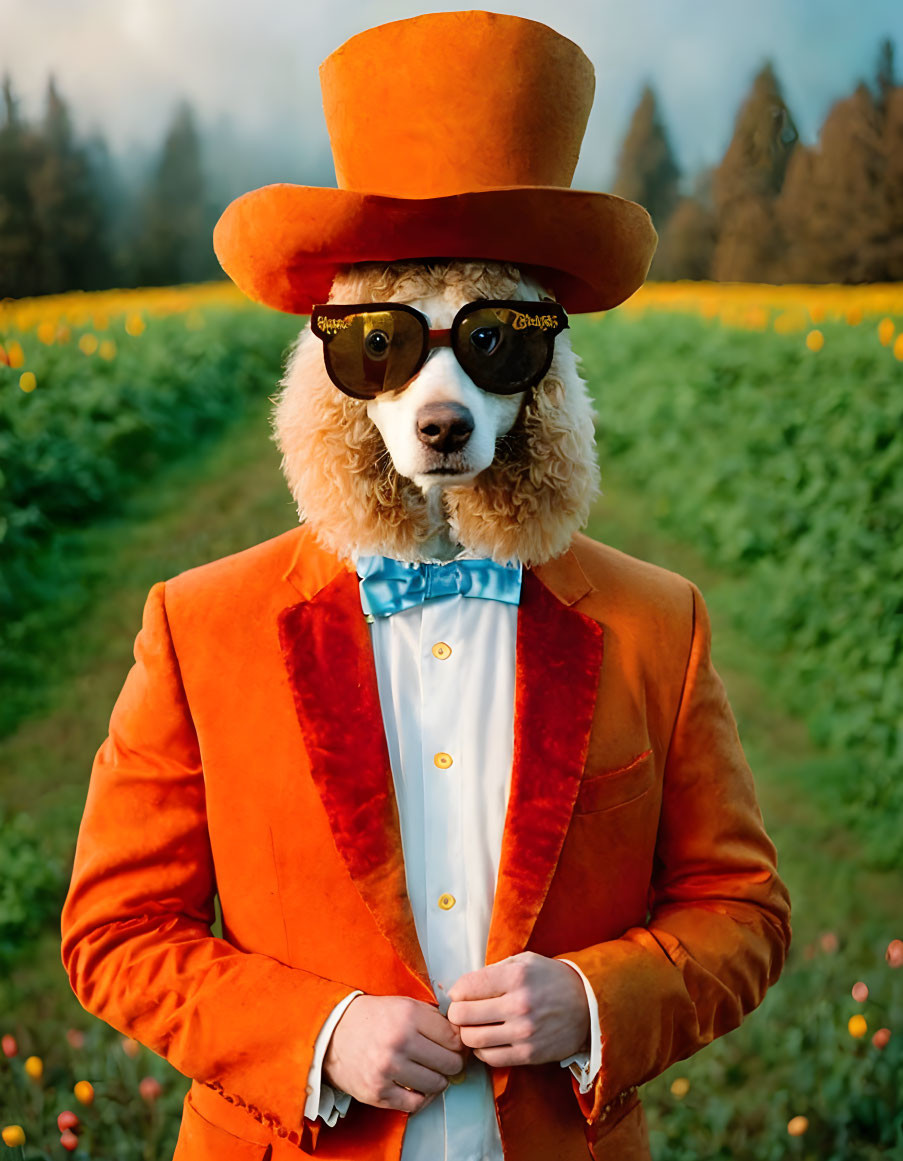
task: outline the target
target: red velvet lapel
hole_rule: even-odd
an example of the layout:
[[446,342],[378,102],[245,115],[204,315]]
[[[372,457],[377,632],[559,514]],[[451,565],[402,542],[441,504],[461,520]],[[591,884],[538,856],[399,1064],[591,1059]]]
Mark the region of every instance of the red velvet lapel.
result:
[[399,820],[379,700],[376,673],[369,633],[361,608],[355,573],[344,569],[310,599],[284,609],[279,618],[280,641],[313,777],[327,814],[336,846],[357,888],[378,925],[424,991],[423,1000],[434,999],[407,892]]
[[580,785],[593,720],[603,652],[603,629],[598,623],[567,606],[590,588],[571,553],[537,574],[525,570],[518,622],[513,768],[496,891],[487,949],[487,963],[493,963],[524,950],[551,884]]

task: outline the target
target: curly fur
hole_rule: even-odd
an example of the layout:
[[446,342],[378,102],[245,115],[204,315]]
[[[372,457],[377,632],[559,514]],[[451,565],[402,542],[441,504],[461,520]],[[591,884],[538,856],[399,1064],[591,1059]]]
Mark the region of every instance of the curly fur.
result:
[[[320,341],[306,328],[299,336],[290,355],[273,412],[273,437],[282,455],[282,468],[301,517],[313,528],[321,544],[346,559],[361,554],[381,554],[404,560],[425,560],[425,544],[437,534],[437,515],[417,486],[397,473],[380,435],[366,413],[366,404],[338,392],[325,373]],[[441,518],[447,521],[453,538],[469,551],[503,562],[517,558],[529,567],[554,558],[566,550],[574,532],[585,524],[598,487],[591,404],[566,332],[559,335],[550,371],[529,397],[512,431],[498,441],[494,463],[466,485],[445,488]],[[335,279],[330,302],[407,301],[439,293],[459,303],[477,298],[514,298],[521,273],[513,266],[487,262],[405,263],[390,265],[362,264],[350,267]]]

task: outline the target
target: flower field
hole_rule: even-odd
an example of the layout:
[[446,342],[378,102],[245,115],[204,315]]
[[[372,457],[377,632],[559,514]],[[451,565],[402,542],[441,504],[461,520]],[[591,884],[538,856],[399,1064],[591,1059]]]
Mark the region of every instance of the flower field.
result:
[[903,290],[895,287],[770,287],[679,284],[650,285],[610,318],[574,320],[575,343],[597,400],[601,468],[615,472],[651,500],[659,526],[699,550],[709,562],[744,577],[745,585],[733,611],[737,624],[780,658],[780,689],[788,705],[806,718],[817,741],[854,755],[859,777],[846,789],[851,819],[858,823],[876,863],[903,866],[903,354]]
[[[804,720],[819,746],[817,773],[799,796],[813,795],[812,819],[765,811],[794,903],[794,939],[784,976],[743,1026],[644,1087],[654,1161],[903,1161],[903,730],[903,290],[896,287],[781,287],[677,283],[649,285],[615,313],[571,319],[573,341],[596,399],[603,489],[634,495],[664,536],[693,547],[716,573],[731,578],[721,609],[750,647],[772,658],[769,694]],[[44,768],[47,789],[28,797],[29,813],[0,815],[0,1154],[21,1161],[169,1161],[187,1081],[158,1057],[80,1010],[58,961],[58,917],[93,749],[100,743],[111,703],[104,693],[93,710],[88,742],[74,754],[71,723],[37,735],[38,755],[29,768],[12,744],[42,712],[41,688],[56,659],[56,642],[35,632],[43,611],[66,608],[84,579],[79,532],[130,516],[132,498],[152,492],[177,461],[189,467],[202,448],[227,447],[248,424],[258,425],[262,475],[278,475],[262,416],[279,374],[279,359],[302,321],[255,308],[227,284],[113,293],[0,303],[0,649],[0,760],[9,755],[3,779],[31,778]],[[265,503],[242,483],[236,506],[193,493],[189,475],[183,502],[188,529],[235,525],[235,548],[288,526],[295,515],[286,488]],[[752,763],[763,782],[795,778],[793,764],[779,765],[784,737],[751,736],[741,723],[744,745],[775,763]],[[605,501],[594,515],[591,534],[606,539]],[[116,578],[121,545],[109,543],[110,577]],[[245,472],[248,453],[241,452],[224,471]],[[873,872],[851,864],[864,850]]]
[[116,511],[128,489],[152,476],[156,468],[190,451],[240,415],[248,401],[265,396],[273,385],[273,362],[299,328],[300,320],[255,308],[229,283],[167,289],[74,294],[0,303],[0,652],[5,658],[0,700],[0,735],[9,730],[28,704],[33,679],[24,642],[29,616],[39,607],[58,600],[71,575],[60,534]]

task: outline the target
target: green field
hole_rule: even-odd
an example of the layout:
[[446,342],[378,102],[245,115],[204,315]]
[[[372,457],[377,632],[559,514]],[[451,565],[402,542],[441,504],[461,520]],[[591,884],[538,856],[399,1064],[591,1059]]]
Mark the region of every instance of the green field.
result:
[[[899,722],[901,718],[900,529],[903,365],[859,329],[826,322],[817,363],[798,335],[734,329],[687,314],[653,313],[573,321],[573,336],[597,399],[604,494],[593,515],[591,535],[687,575],[701,586],[713,617],[715,659],[728,688],[794,906],[794,942],[784,977],[743,1027],[645,1087],[655,1161],[804,1158],[832,1161],[903,1157],[903,973],[884,961],[889,941],[903,937]],[[26,1128],[25,1158],[60,1157],[56,1112],[75,1107],[86,1129],[77,1156],[125,1161],[170,1157],[186,1081],[146,1050],[128,1056],[118,1036],[80,1010],[59,964],[57,919],[93,758],[127,669],[145,595],[156,580],[275,535],[296,520],[267,426],[268,403],[292,320],[266,332],[248,323],[257,312],[237,311],[217,324],[231,365],[255,368],[233,400],[235,423],[219,417],[205,440],[188,439],[150,461],[86,519],[50,528],[26,557],[41,592],[6,643],[16,656],[16,725],[0,744],[0,778],[6,815],[0,852],[0,1034],[15,1034],[20,1053],[0,1066],[0,1121]],[[94,1084],[95,1103],[81,1107],[70,1090],[82,1078]],[[159,1100],[142,1100],[137,1083],[150,1074],[163,1085]],[[22,1068],[28,1053],[42,1057],[43,1078],[29,1079]],[[180,338],[197,332],[172,327],[165,345],[178,360]],[[806,1133],[790,1138],[787,1123],[800,1115],[809,1119]],[[886,1048],[875,1047],[871,1035],[884,1026],[893,1031]],[[864,1015],[867,1034],[851,1036],[848,1020]],[[870,988],[864,1003],[850,996],[857,980]]]

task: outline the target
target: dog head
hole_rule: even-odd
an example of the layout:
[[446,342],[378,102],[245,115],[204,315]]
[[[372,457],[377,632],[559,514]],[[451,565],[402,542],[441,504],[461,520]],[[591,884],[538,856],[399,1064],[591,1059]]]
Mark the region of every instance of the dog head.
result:
[[[289,359],[274,412],[274,437],[283,455],[282,466],[300,513],[325,545],[345,558],[358,553],[379,553],[407,560],[428,559],[440,523],[463,548],[502,561],[516,558],[533,565],[560,554],[586,518],[597,487],[591,407],[566,332],[557,335],[552,365],[540,385],[525,394],[499,395],[476,388],[448,347],[434,349],[417,375],[404,388],[367,401],[350,398],[337,389],[326,375],[321,342],[307,329],[301,333]],[[540,300],[543,288],[513,267],[496,263],[452,262],[353,265],[335,279],[329,302],[395,301],[410,304],[429,318],[431,329],[447,329],[459,307],[476,299]]]

